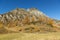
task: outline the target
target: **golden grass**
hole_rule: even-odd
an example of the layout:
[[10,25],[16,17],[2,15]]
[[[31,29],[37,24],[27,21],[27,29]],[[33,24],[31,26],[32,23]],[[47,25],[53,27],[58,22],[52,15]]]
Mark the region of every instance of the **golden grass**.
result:
[[58,32],[54,33],[14,33],[4,34],[0,34],[0,40],[60,40],[60,33]]

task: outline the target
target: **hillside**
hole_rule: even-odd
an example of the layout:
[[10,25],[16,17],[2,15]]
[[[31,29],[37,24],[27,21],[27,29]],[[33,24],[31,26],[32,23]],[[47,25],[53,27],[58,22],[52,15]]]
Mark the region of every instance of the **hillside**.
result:
[[[18,32],[28,32],[32,33],[37,32],[60,32],[60,27],[56,22],[54,19],[50,18],[42,12],[35,8],[26,9],[22,8],[18,8],[16,9],[11,11],[4,14],[1,14],[0,17],[0,33],[5,33]],[[58,28],[58,26],[59,26],[59,27]]]

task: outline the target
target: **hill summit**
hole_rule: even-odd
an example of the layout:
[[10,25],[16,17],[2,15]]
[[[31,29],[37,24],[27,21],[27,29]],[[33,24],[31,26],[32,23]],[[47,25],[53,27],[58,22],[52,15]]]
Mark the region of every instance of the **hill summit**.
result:
[[55,32],[60,31],[60,28],[56,26],[59,26],[57,25],[55,20],[51,18],[50,18],[42,12],[35,8],[26,9],[22,8],[16,8],[16,9],[11,11],[4,14],[1,14],[0,17],[0,33],[4,33],[13,32]]

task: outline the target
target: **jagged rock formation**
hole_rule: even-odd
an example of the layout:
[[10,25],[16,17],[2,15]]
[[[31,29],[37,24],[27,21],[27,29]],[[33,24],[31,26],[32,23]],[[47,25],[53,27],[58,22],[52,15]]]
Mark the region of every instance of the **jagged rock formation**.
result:
[[0,26],[1,24],[0,29],[2,27],[6,29],[7,30],[9,30],[7,32],[11,31],[16,32],[20,32],[18,31],[25,32],[46,32],[49,31],[47,32],[54,31],[58,31],[60,29],[56,27],[58,26],[55,25],[56,22],[52,19],[47,16],[40,11],[35,8],[25,9],[24,9],[20,8],[22,9],[18,8],[14,10],[1,15],[0,16]]

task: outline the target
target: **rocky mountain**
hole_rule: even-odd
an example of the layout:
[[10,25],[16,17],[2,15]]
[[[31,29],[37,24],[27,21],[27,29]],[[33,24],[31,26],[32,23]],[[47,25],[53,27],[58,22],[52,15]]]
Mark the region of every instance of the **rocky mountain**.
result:
[[0,17],[0,34],[2,30],[3,34],[4,33],[6,29],[6,32],[55,32],[60,31],[60,28],[58,28],[55,20],[51,18],[50,18],[42,12],[35,8],[25,9],[21,8],[17,8],[17,9],[11,11],[4,14],[1,14]]

